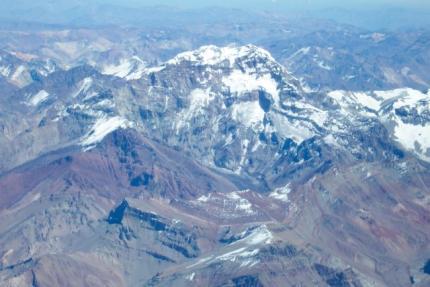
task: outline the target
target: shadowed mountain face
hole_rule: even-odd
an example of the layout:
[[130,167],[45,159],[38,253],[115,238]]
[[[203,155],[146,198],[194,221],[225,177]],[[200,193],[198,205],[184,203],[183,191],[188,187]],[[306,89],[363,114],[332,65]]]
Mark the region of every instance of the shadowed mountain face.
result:
[[[430,226],[429,206],[430,190],[430,96],[428,92],[409,88],[362,91],[330,88],[310,89],[311,82],[299,77],[275,59],[267,50],[254,45],[204,46],[151,65],[136,56],[121,53],[119,62],[97,62],[117,54],[115,50],[93,52],[107,43],[99,39],[90,48],[93,61],[72,68],[20,56],[6,55],[10,71],[22,70],[18,78],[3,72],[0,84],[5,87],[0,101],[0,160],[0,281],[2,286],[410,286],[426,286],[430,283],[428,273]],[[321,53],[310,48],[289,56],[289,64],[309,68],[307,54]],[[78,46],[69,42],[55,47],[69,53],[71,63]],[[329,72],[325,63],[317,62],[320,68]]]

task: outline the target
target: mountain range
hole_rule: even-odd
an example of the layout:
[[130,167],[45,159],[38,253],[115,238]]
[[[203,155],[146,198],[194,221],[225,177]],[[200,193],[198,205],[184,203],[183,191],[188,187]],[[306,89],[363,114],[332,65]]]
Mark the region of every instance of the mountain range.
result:
[[86,63],[68,68],[54,60],[36,60],[25,54],[12,54],[6,50],[1,57],[0,154],[0,281],[2,286],[404,286],[425,286],[429,285],[430,189],[430,92],[422,89],[406,88],[361,90],[329,88],[317,89],[295,73],[299,70],[310,73],[300,62],[314,62],[328,72],[328,63],[317,61],[314,55],[324,52],[315,48],[302,49],[288,58],[294,70],[276,60],[269,51],[254,45],[211,45],[180,53],[166,60],[143,61],[140,57],[123,55],[119,61]]

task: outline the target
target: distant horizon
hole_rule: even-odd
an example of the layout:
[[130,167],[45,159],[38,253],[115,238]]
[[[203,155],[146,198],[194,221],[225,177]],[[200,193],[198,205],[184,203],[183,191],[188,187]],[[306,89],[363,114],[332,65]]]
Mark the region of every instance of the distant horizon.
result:
[[347,1],[347,2],[339,0],[309,0],[298,2],[294,0],[236,0],[224,1],[208,0],[204,1],[192,0],[183,1],[177,0],[161,0],[157,1],[149,0],[142,1],[138,0],[107,0],[103,1],[99,0],[91,0],[88,2],[98,2],[131,6],[149,7],[161,5],[182,8],[195,8],[216,7],[239,8],[246,10],[247,9],[264,8],[268,9],[273,8],[305,10],[315,10],[335,7],[335,8],[358,9],[364,10],[375,9],[379,9],[384,6],[389,7],[405,8],[409,9],[418,8],[430,9],[430,2],[426,0],[390,0],[359,0]]
[[[356,0],[347,2],[338,0],[310,0],[298,2],[293,0],[241,0],[219,1],[212,0],[202,1],[191,0],[185,1],[173,0],[151,1],[128,0],[124,1],[116,0],[110,0],[103,3],[110,3],[120,5],[129,5],[139,7],[164,6],[187,9],[215,7],[224,8],[239,8],[245,10],[253,10],[258,9],[283,11],[284,12],[288,10],[293,11],[312,11],[329,9],[334,8],[339,9],[370,10],[386,8],[409,9],[427,9],[430,13],[430,1],[422,0],[412,0],[408,1],[402,0],[395,0],[391,1],[383,0]],[[96,2],[101,0],[92,0]]]
[[[209,0],[204,2],[193,0],[184,1],[172,0],[155,1],[151,0],[140,1],[136,0],[127,0],[123,1],[117,0],[77,0],[73,1],[65,0],[32,1],[28,0],[4,0],[0,9],[0,22],[33,22],[48,24],[70,25],[72,20],[74,25],[79,25],[81,20],[83,26],[95,19],[87,18],[88,14],[100,21],[96,24],[118,24],[108,17],[98,19],[97,12],[99,8],[111,9],[112,16],[121,18],[122,24],[128,24],[127,21],[135,23],[137,9],[163,8],[182,11],[197,10],[213,8],[228,9],[238,9],[250,12],[268,12],[280,14],[287,16],[306,16],[323,19],[333,20],[337,22],[370,29],[425,28],[430,25],[430,1],[417,0],[407,1],[401,0],[393,1],[379,0],[375,1],[365,0],[358,0],[346,2],[337,0],[310,0],[299,3],[288,0],[254,0],[246,1],[242,0],[220,1]],[[113,9],[112,5],[125,9],[120,12]],[[127,13],[133,13],[132,17],[128,20]],[[130,8],[136,11],[127,12]],[[159,20],[163,19],[162,13]],[[157,15],[151,15],[152,18]]]

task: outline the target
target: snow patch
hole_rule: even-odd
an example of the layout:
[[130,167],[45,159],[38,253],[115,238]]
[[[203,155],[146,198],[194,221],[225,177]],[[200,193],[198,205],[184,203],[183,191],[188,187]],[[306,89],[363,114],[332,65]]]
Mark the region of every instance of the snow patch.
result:
[[116,130],[120,128],[127,128],[131,126],[130,122],[123,118],[118,116],[110,118],[105,118],[105,117],[97,119],[90,132],[85,136],[81,142],[81,146],[90,146],[102,141],[104,137]]
[[311,48],[310,46],[306,47],[301,48],[291,55],[288,59],[290,60],[296,57],[297,56],[302,55],[306,55],[310,52]]
[[93,79],[90,77],[86,77],[88,78],[83,79],[80,87],[72,96],[74,99],[82,93],[86,93],[90,88],[93,82]]
[[8,264],[9,266],[9,256],[10,258],[14,251],[14,249],[10,249],[4,253],[0,261],[2,264],[3,265],[7,266]]
[[272,78],[270,74],[256,75],[255,73],[254,75],[237,70],[234,70],[230,75],[222,79],[223,84],[229,88],[232,93],[242,94],[248,92],[259,90],[263,90],[270,94],[275,100],[279,100],[279,96],[278,85],[276,81]]
[[[259,248],[251,251],[247,251],[245,246],[236,250],[226,253],[215,258],[216,260],[225,261],[235,262],[242,261],[241,263],[241,267],[249,267],[254,266],[254,265],[259,263],[259,260],[253,259],[259,252]],[[248,259],[252,259],[251,261]]]
[[49,96],[49,93],[47,91],[43,90],[42,90],[38,92],[38,93],[31,97],[29,101],[30,105],[35,106],[36,106],[43,102],[47,100]]
[[386,39],[386,35],[382,33],[375,32],[375,33],[370,34],[360,35],[360,38],[363,39],[370,39],[376,43],[378,43],[385,40]]
[[250,231],[245,231],[240,235],[245,237],[235,242],[234,244],[240,243],[244,243],[248,245],[269,244],[273,241],[273,236],[269,229],[268,229],[266,225],[262,225],[258,227],[254,229],[253,229],[249,235],[245,235]]
[[190,126],[189,125],[191,119],[200,114],[204,113],[204,109],[215,99],[215,95],[209,89],[205,90],[200,89],[196,89],[191,92],[189,99],[189,107],[178,114],[176,124],[176,129],[177,131],[186,125]]
[[17,82],[15,81],[19,81],[19,79],[24,72],[25,72],[26,68],[24,66],[20,65],[15,71],[11,77],[11,80]]
[[147,68],[145,70],[145,73],[149,74],[152,73],[156,73],[161,71],[165,69],[165,66],[159,66],[155,67]]
[[394,130],[394,135],[399,143],[404,147],[410,151],[416,152],[422,160],[430,161],[430,124],[424,126],[418,125],[409,124],[403,123],[400,119],[397,121],[397,125]]
[[322,60],[317,62],[318,67],[320,67],[322,69],[330,71],[332,70],[332,67],[328,65],[323,61]]
[[405,122],[403,118],[397,114],[396,109],[405,108],[406,110],[413,109],[417,112],[418,117],[430,111],[430,94],[425,94],[420,91],[408,88],[389,91],[384,91],[374,92],[377,96],[387,101],[386,107],[390,108],[384,110],[385,121],[389,124],[393,124],[394,128],[393,135],[396,141],[400,143],[406,150],[413,152],[420,158],[426,161],[430,161],[430,122],[415,123]]
[[39,193],[36,194],[32,197],[31,202],[33,202],[37,201],[41,198],[41,194]]
[[305,140],[310,138],[314,136],[315,134],[313,130],[313,126],[311,123],[299,120],[289,120],[286,116],[276,113],[271,114],[271,119],[274,126],[274,130],[279,134],[281,138],[285,139],[288,138],[293,139],[297,143],[301,143]]
[[417,106],[418,102],[426,103],[426,108],[429,108],[430,96],[429,94],[425,94],[417,90],[411,89],[400,89],[392,91],[391,98],[398,98],[394,105],[392,106],[396,109],[405,106]]
[[8,77],[9,76],[11,71],[9,66],[0,66],[0,74],[5,77]]
[[194,272],[190,274],[185,277],[185,279],[190,280],[188,281],[193,281],[195,277],[195,272]]
[[197,200],[197,201],[205,203],[209,201],[211,196],[210,193],[208,196],[204,195],[200,196]]
[[334,91],[328,93],[328,96],[334,99],[340,106],[344,108],[353,106],[354,104],[358,104],[374,111],[379,111],[382,103],[382,101],[366,93],[362,92],[354,92],[342,91],[338,90]]
[[277,188],[272,192],[269,195],[269,197],[282,201],[288,203],[289,201],[289,200],[288,196],[291,191],[290,184],[288,184],[282,187],[278,188]]
[[198,260],[197,262],[186,267],[188,269],[202,264],[209,261],[214,257],[212,256],[208,256],[210,257],[206,257]]
[[[251,267],[261,262],[254,257],[259,253],[260,249],[255,249],[248,252],[247,247],[242,247],[235,250],[227,252],[216,257],[212,256],[206,257],[199,260],[197,262],[186,267],[186,269],[189,269],[199,265],[207,263],[208,264],[217,261],[228,261],[236,263],[240,263],[240,267]],[[191,274],[185,278],[190,279],[192,274]],[[193,280],[196,276],[192,276]]]
[[136,80],[141,78],[146,71],[146,66],[145,62],[138,57],[134,56],[130,59],[122,59],[118,65],[108,65],[103,68],[102,73],[106,75],[111,75],[129,80]]
[[261,124],[263,121],[265,114],[264,110],[261,107],[258,101],[252,101],[250,102],[243,102],[235,103],[232,107],[232,117],[236,122],[240,123],[249,128],[254,128]]
[[231,192],[224,195],[226,196],[228,200],[223,204],[232,206],[235,211],[238,211],[243,212],[246,214],[253,214],[255,213],[252,208],[253,206],[248,200],[240,196],[238,192]]
[[380,108],[381,102],[371,96],[366,94],[367,93],[354,93],[353,95],[357,102],[366,107],[375,111],[378,111]]
[[295,107],[304,110],[299,114],[305,113],[305,116],[313,121],[318,125],[322,127],[324,126],[328,118],[328,112],[323,110],[319,109],[312,105],[304,102],[294,102],[293,106]]
[[240,174],[245,163],[247,158],[247,155],[249,144],[250,143],[248,139],[246,139],[242,141],[242,147],[241,158],[240,160],[238,169],[234,172],[237,174]]
[[330,134],[325,137],[324,136],[324,141],[328,144],[338,148],[342,146],[338,143],[338,142],[336,138],[335,139],[334,135]]

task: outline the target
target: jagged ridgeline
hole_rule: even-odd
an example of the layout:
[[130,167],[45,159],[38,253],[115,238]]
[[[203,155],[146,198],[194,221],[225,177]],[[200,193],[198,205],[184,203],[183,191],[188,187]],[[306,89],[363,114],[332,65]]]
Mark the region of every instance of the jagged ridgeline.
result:
[[428,284],[429,236],[430,93],[409,88],[380,91],[312,90],[263,49],[253,45],[230,47],[205,46],[178,55],[153,67],[135,56],[122,60],[116,65],[85,65],[64,69],[49,62],[32,62],[31,66],[17,63],[21,70],[17,75],[15,65],[3,70],[5,93],[0,100],[0,194],[0,285],[10,286],[398,286]]

